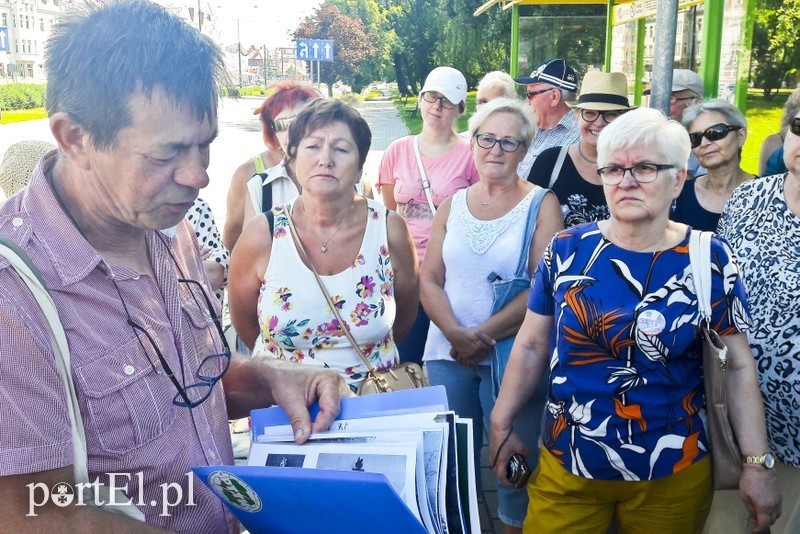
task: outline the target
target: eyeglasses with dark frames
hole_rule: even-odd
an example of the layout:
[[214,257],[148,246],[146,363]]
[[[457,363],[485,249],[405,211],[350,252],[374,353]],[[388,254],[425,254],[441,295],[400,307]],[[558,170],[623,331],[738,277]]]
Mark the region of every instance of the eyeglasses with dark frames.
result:
[[452,109],[456,107],[456,104],[452,103],[450,100],[443,96],[438,96],[435,92],[427,91],[422,93],[422,98],[427,102],[435,104],[437,100],[441,102],[441,106],[445,109]]
[[[206,292],[198,281],[179,278],[177,282],[187,284],[196,305],[201,306],[194,294],[193,286],[199,289],[207,306],[211,318],[214,323],[219,334],[224,352],[208,356],[203,359],[195,374],[197,382],[188,386],[182,385],[174,373],[152,335],[143,327],[133,320],[116,281],[112,276],[111,280],[117,292],[126,314],[128,324],[133,330],[151,366],[156,373],[166,375],[177,389],[177,393],[173,399],[173,404],[191,409],[200,405],[210,396],[214,385],[225,375],[230,365],[231,351],[224,334],[220,321]],[[161,369],[153,362],[144,343],[143,338],[147,340],[152,350],[158,359]]]
[[795,135],[800,136],[800,117],[795,117],[791,122],[789,125],[789,130]]
[[623,114],[626,110],[605,110],[601,111],[599,110],[581,109],[580,112],[581,117],[584,121],[592,123],[596,121],[601,115],[606,124],[610,123]]
[[523,140],[512,138],[497,138],[489,134],[477,133],[473,136],[476,140],[477,145],[484,149],[491,150],[498,142],[502,152],[512,153],[517,151],[519,147],[525,144]]
[[[203,403],[211,394],[214,385],[221,380],[228,370],[231,358],[231,351],[219,318],[206,291],[200,282],[186,277],[164,238],[158,231],[157,236],[172,260],[180,276],[177,281],[187,286],[196,306],[202,311],[202,306],[196,297],[194,288],[199,289],[208,311],[208,315],[214,324],[221,341],[223,352],[204,357],[195,373],[196,383],[185,386],[178,380],[158,346],[155,340],[147,330],[133,320],[115,278],[111,275],[111,280],[119,297],[126,315],[128,324],[132,329],[153,370],[158,374],[166,374],[178,392],[172,400],[175,405],[192,409]],[[157,367],[151,359],[143,341],[143,337],[147,340],[158,359],[161,369]]]
[[675,168],[675,165],[669,164],[662,164],[643,162],[629,167],[624,167],[616,165],[612,165],[600,168],[596,171],[604,185],[617,185],[622,182],[626,172],[629,172],[635,181],[639,183],[648,183],[653,182],[657,178],[660,171]]
[[703,136],[710,141],[718,141],[724,138],[732,131],[736,131],[742,128],[739,126],[734,126],[721,123],[714,125],[701,132],[690,132],[689,136],[692,148],[696,148],[701,145]]
[[542,94],[553,90],[556,88],[551,87],[549,88],[548,88],[536,91],[527,91],[527,98],[530,99],[540,94]]

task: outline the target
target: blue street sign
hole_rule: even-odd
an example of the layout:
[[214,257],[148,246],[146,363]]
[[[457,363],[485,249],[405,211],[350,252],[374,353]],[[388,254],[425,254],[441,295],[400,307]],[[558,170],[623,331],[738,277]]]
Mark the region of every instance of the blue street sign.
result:
[[304,39],[298,39],[296,42],[296,57],[298,60],[311,61],[323,61],[332,62],[334,54],[334,46],[332,40]]
[[10,46],[8,34],[8,27],[0,27],[0,51],[6,51],[6,52],[10,51]]

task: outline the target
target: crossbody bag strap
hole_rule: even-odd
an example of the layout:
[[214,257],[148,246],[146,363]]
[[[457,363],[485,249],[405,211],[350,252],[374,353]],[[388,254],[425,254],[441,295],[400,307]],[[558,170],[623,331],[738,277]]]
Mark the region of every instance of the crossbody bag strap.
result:
[[689,250],[691,269],[698,301],[698,306],[701,320],[710,326],[711,314],[711,270],[710,251],[711,233],[692,230],[690,237]]
[[530,252],[531,243],[536,227],[536,223],[542,200],[550,190],[536,186],[537,190],[534,194],[529,207],[523,238],[522,251],[519,258],[517,268],[514,277],[521,278],[528,276],[526,269]]
[[32,293],[45,319],[45,324],[50,340],[55,362],[67,396],[67,410],[70,418],[73,448],[73,470],[76,483],[89,483],[87,449],[84,427],[77,400],[77,396],[72,378],[69,349],[65,333],[52,297],[38,270],[27,255],[14,243],[0,235],[0,255],[6,258]]
[[568,151],[569,145],[563,145],[560,150],[557,159],[553,168],[547,188],[551,190],[557,180],[559,176]]
[[331,310],[341,327],[346,336],[368,369],[370,374],[374,374],[375,370],[365,355],[364,355],[360,346],[353,337],[347,324],[341,316],[322,280],[312,263],[302,243],[299,238],[290,213],[286,213],[287,218],[290,231],[296,247],[299,253],[304,257],[316,280]]
[[433,202],[430,190],[430,183],[426,175],[419,147],[419,135],[413,137],[413,146],[416,160],[420,174],[422,187],[432,214],[435,215],[436,211],[436,208]]

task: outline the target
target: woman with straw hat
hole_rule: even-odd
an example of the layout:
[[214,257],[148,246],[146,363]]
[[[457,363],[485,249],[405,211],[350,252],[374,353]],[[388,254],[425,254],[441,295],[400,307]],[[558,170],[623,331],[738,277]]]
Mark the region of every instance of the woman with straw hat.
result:
[[28,185],[34,169],[43,155],[56,148],[53,144],[46,141],[32,140],[26,140],[15,143],[8,147],[0,167],[0,187],[7,197],[10,197]]
[[578,143],[567,146],[548,148],[537,158],[527,178],[529,182],[551,189],[559,200],[567,228],[584,223],[607,219],[609,214],[603,191],[602,183],[597,173],[597,137],[610,122],[637,106],[629,106],[626,75],[618,72],[607,73],[598,71],[587,72],[584,78],[579,99],[570,106],[577,110],[580,137]]

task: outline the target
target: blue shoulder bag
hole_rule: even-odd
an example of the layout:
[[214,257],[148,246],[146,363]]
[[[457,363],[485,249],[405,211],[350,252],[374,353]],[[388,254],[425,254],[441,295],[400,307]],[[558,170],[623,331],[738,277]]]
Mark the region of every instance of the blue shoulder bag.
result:
[[[521,252],[516,270],[513,279],[503,279],[495,272],[490,273],[488,279],[492,285],[493,295],[492,316],[504,307],[521,292],[529,290],[531,281],[527,268],[531,242],[536,226],[539,209],[544,195],[550,190],[540,187],[535,193],[531,201],[522,242]],[[515,335],[496,342],[493,350],[492,361],[492,378],[493,396],[497,397],[504,372],[509,360],[510,353],[515,339]]]

